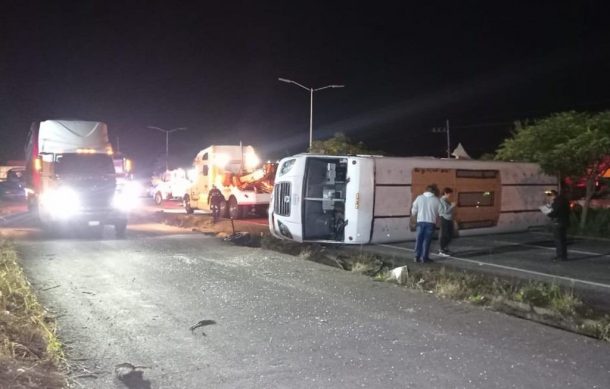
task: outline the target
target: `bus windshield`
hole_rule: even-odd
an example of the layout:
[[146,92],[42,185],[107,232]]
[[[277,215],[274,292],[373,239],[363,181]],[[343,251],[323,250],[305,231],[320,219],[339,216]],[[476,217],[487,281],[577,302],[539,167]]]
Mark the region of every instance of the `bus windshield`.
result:
[[344,228],[347,223],[344,213],[345,209],[345,193],[347,181],[347,158],[319,158],[313,157],[307,159],[305,171],[303,194],[303,240],[325,240],[344,241]]

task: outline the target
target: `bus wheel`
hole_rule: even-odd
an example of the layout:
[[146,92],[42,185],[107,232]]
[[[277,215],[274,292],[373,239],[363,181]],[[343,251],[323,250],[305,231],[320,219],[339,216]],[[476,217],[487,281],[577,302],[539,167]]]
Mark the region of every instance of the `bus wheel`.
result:
[[156,205],[161,205],[163,201],[163,198],[161,193],[160,192],[156,192],[154,196],[154,201]]
[[183,203],[185,210],[187,214],[192,214],[194,213],[194,209],[191,206],[190,201],[190,197],[187,195],[185,195],[183,199]]
[[237,219],[241,218],[242,214],[240,207],[237,202],[237,200],[233,197],[232,196],[229,200],[228,206],[229,216],[232,219]]

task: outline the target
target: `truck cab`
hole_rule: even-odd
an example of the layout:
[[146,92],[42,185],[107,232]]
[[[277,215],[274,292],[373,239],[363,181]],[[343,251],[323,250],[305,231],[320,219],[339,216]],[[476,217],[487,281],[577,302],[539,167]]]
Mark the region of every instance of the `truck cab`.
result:
[[129,185],[118,185],[113,158],[113,150],[108,140],[106,124],[99,122],[69,120],[49,120],[33,123],[26,149],[26,190],[29,209],[36,213],[43,227],[51,229],[61,226],[102,228],[106,224],[114,225],[117,236],[125,235],[129,210],[135,205],[136,195],[132,193]]
[[215,145],[202,150],[197,154],[193,162],[195,172],[194,182],[185,195],[183,201],[186,212],[193,213],[195,209],[210,210],[209,193],[214,186],[222,192],[223,196],[220,206],[221,217],[243,218],[254,212],[263,212],[267,209],[270,199],[272,188],[272,182],[275,171],[271,164],[266,164],[261,167],[260,160],[252,146],[226,145]]

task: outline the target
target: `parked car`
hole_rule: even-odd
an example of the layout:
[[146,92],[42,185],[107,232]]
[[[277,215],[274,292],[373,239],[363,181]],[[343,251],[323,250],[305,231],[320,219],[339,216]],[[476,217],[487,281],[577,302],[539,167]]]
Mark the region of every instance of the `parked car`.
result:
[[25,200],[24,168],[12,168],[7,173],[7,180],[0,182],[0,199],[7,200]]
[[177,200],[182,201],[188,189],[192,184],[185,170],[180,168],[163,173],[160,180],[155,180],[156,184],[155,184],[151,193],[155,203],[159,206],[165,200]]

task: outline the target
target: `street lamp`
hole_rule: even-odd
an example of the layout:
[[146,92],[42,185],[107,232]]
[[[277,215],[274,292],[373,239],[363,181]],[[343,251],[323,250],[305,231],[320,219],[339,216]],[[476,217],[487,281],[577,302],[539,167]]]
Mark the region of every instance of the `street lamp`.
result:
[[157,130],[165,133],[166,135],[166,143],[165,152],[166,156],[165,161],[166,172],[168,169],[168,150],[169,138],[169,134],[174,132],[183,130],[187,130],[187,128],[183,127],[170,129],[166,129],[154,126],[147,126],[147,128]]
[[282,78],[277,79],[282,82],[294,84],[310,92],[310,115],[309,138],[309,150],[311,150],[313,138],[313,93],[324,89],[331,88],[343,88],[345,85],[329,85],[317,88],[310,88],[306,87],[299,83],[288,79]]

